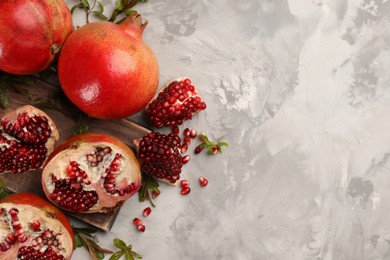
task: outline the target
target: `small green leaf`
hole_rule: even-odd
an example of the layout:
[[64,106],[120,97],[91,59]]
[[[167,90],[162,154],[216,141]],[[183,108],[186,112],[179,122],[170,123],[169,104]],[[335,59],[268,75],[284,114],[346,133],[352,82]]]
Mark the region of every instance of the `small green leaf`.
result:
[[97,1],[98,7],[100,11],[100,12],[104,12],[104,8],[103,4],[99,1]]
[[1,199],[7,196],[8,194],[8,190],[6,188],[6,184],[3,180],[3,179],[0,178],[0,199]]
[[224,146],[228,147],[230,145],[226,142],[222,141],[223,142],[219,142],[218,145],[220,146]]
[[117,10],[122,11],[124,9],[125,5],[124,5],[122,0],[117,0],[115,4]]
[[117,260],[121,258],[124,254],[124,252],[122,251],[117,251],[119,252],[115,252],[114,255],[113,253],[109,259],[110,260]]
[[207,136],[203,134],[200,134],[198,138],[199,138],[200,141],[207,143],[209,143],[209,140]]
[[74,233],[74,241],[75,241],[74,245],[74,249],[78,248],[83,246],[83,243],[80,237],[77,233]]
[[137,13],[137,11],[133,9],[126,9],[125,12],[126,16],[130,16],[136,13]]
[[9,104],[9,92],[8,88],[0,88],[0,106],[5,109],[8,108]]
[[74,11],[79,8],[83,8],[83,4],[79,3],[79,4],[74,5],[71,9],[70,11],[73,16]]
[[102,20],[108,20],[108,16],[107,18],[102,12],[98,11],[93,11],[93,13],[94,15]]
[[83,6],[84,7],[88,9],[90,9],[90,5],[88,0],[81,0],[81,2]]
[[98,251],[97,253],[96,251],[96,255],[99,260],[103,260],[105,256],[106,255],[102,252]]
[[122,239],[115,238],[113,241],[114,245],[118,248],[122,250],[126,250],[127,248],[127,246],[124,241],[120,240]]

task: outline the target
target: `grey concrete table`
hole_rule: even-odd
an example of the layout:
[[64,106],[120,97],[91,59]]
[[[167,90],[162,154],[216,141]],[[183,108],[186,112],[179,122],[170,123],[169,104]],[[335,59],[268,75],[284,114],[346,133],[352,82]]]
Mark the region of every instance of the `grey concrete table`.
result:
[[[124,206],[110,233],[99,233],[102,246],[113,249],[112,240],[116,236],[128,242],[146,259],[168,260],[173,259],[279,259],[283,260],[318,259],[390,259],[390,109],[390,2],[385,0],[254,0],[238,1],[230,0],[200,1],[178,0],[150,0],[136,8],[149,22],[143,38],[158,55],[161,71],[161,86],[169,80],[184,75],[190,77],[199,88],[209,107],[184,126],[204,131],[213,139],[223,138],[232,145],[219,156],[201,155],[193,158],[183,171],[183,178],[190,180],[193,189],[188,196],[180,196],[180,188],[161,185],[162,195],[156,199],[157,206],[149,217],[143,219],[147,229],[144,233],[136,232],[131,219],[140,216],[147,203],[139,203],[135,196]],[[205,189],[196,184],[200,174],[209,178],[209,184]],[[78,249],[73,259],[87,259],[86,251]],[[102,1],[108,14],[113,1]],[[76,14],[76,24],[83,25],[83,16]],[[142,121],[142,114],[132,117]],[[69,7],[78,1],[68,0]]]

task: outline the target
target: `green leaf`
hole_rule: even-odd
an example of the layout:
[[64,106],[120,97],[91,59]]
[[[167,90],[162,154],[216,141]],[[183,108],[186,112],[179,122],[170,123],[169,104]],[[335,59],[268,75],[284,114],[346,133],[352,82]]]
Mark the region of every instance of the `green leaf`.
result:
[[124,5],[122,0],[117,0],[115,4],[116,8],[116,9],[120,11],[124,9],[125,5]]
[[103,260],[105,256],[106,255],[102,252],[98,251],[97,253],[96,251],[96,255],[99,260]]
[[107,18],[102,12],[98,11],[93,11],[93,13],[94,15],[102,20],[108,20],[108,16]]
[[71,9],[70,11],[73,16],[74,11],[79,8],[83,8],[83,4],[79,3],[79,4],[74,5]]
[[124,241],[120,240],[122,239],[115,238],[113,241],[113,244],[118,248],[122,250],[127,250],[127,246]]
[[81,247],[84,245],[79,235],[77,234],[79,233],[74,233],[74,241],[75,241],[74,245],[74,249]]
[[9,92],[8,88],[4,86],[5,87],[1,86],[0,91],[0,106],[5,109],[8,108],[9,104]]
[[6,184],[3,180],[3,179],[0,178],[0,199],[1,199],[7,196],[8,194],[8,190],[6,188]]
[[128,251],[126,251],[125,254],[125,259],[128,260],[134,260],[134,258],[132,254]]
[[122,251],[118,251],[120,252],[115,252],[114,255],[113,253],[109,259],[110,260],[117,260],[121,258],[124,254],[124,252]]
[[126,16],[130,16],[136,13],[137,13],[137,11],[133,9],[129,8],[131,9],[126,9],[125,12]]
[[223,142],[219,142],[218,145],[220,146],[224,146],[228,147],[230,145],[226,142],[222,141]]
[[88,0],[81,0],[81,2],[84,8],[89,9],[90,9],[90,5]]
[[150,196],[150,191],[153,191],[157,193],[160,193],[160,190],[158,189],[159,185],[159,183],[152,177],[144,173],[143,172],[142,177],[141,187],[138,192],[140,202],[144,202],[145,200],[149,200],[152,206],[155,207],[155,204],[153,203],[153,199],[151,195]]
[[103,4],[99,1],[97,1],[98,7],[100,11],[100,12],[104,12],[104,8]]

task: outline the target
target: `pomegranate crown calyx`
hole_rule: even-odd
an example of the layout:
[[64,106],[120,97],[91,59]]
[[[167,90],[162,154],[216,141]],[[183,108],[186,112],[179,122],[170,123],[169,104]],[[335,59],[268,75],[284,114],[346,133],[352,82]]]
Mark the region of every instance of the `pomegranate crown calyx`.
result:
[[135,26],[135,27],[140,29],[141,32],[141,34],[147,25],[148,23],[149,22],[145,20],[143,23],[142,19],[142,15],[136,12],[135,13],[129,16],[121,22],[122,25],[129,26]]

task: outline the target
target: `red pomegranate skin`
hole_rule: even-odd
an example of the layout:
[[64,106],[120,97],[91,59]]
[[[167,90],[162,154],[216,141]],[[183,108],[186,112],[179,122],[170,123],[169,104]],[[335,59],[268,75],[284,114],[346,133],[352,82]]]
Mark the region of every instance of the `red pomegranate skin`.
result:
[[137,14],[129,17],[119,24],[108,22],[94,22],[83,26],[70,35],[65,44],[59,58],[58,70],[60,83],[64,92],[71,101],[83,111],[92,117],[104,119],[118,119],[131,116],[143,109],[154,95],[159,81],[159,69],[155,53],[142,41],[142,34],[147,23],[142,23],[141,15]]
[[63,0],[0,0],[0,70],[13,74],[20,75],[32,74],[43,70],[51,64],[60,50],[66,38],[70,35],[73,30],[73,24],[71,15],[67,6]]

